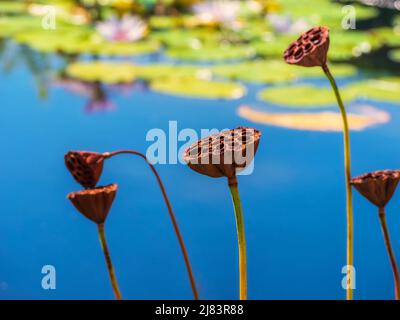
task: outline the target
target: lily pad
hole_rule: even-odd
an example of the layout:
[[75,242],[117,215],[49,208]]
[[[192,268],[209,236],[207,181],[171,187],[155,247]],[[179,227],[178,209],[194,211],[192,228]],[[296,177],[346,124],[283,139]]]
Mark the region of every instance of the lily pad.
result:
[[395,49],[397,50],[391,50],[389,53],[389,55],[390,59],[396,62],[400,62],[400,49]]
[[151,89],[158,92],[174,95],[188,97],[193,97],[209,99],[237,99],[243,96],[246,92],[246,88],[238,84],[226,82],[206,81],[195,78],[183,78],[179,77],[177,78],[169,78],[152,81],[150,84]]
[[[287,107],[298,108],[315,108],[334,105],[336,104],[336,100],[332,90],[328,87],[320,87],[309,85],[301,85],[299,86],[285,86],[268,88],[261,91],[259,94],[260,99],[264,101]],[[347,86],[340,87],[341,96],[345,103],[358,99],[364,99],[396,103],[400,102],[400,78],[396,77],[385,77],[387,78],[374,79],[355,82]]]
[[158,50],[160,45],[157,41],[146,40],[130,43],[106,42],[89,28],[71,26],[48,31],[40,30],[18,32],[14,34],[13,39],[18,42],[25,44],[38,51],[51,53],[56,52],[63,52],[71,54],[93,54],[109,56],[126,56],[147,54],[152,53]]
[[382,44],[382,43],[376,35],[372,33],[351,30],[339,32],[331,32],[331,46],[328,53],[328,57],[334,60],[347,60],[351,58],[358,57],[364,54],[367,54],[374,50],[378,49]]
[[164,16],[151,16],[149,20],[149,24],[151,28],[156,30],[159,29],[170,29],[175,28],[181,25],[182,25],[183,21],[180,17]]
[[[262,90],[259,94],[260,99],[267,102],[287,107],[298,108],[317,108],[335,105],[337,103],[333,91],[327,87],[320,87],[309,85],[303,85],[299,86],[286,86],[269,88]],[[355,97],[342,90],[342,97],[344,101],[350,101]]]
[[41,19],[36,17],[26,16],[21,16],[11,17],[8,16],[4,17],[0,17],[0,37],[9,37],[18,32],[26,30],[41,30]]
[[220,38],[220,34],[213,29],[200,28],[202,29],[174,29],[152,33],[151,38],[155,39],[168,47],[191,48],[197,48],[201,46],[206,46],[217,45]]
[[0,4],[0,13],[3,14],[18,14],[25,13],[27,10],[27,4],[22,2],[12,1],[1,1]]
[[273,60],[268,61],[261,61],[247,62],[236,64],[219,65],[212,67],[212,71],[216,76],[228,78],[234,80],[239,80],[251,82],[267,83],[284,82],[296,79],[297,75],[295,69],[291,66],[286,65],[283,61]]
[[135,70],[137,77],[148,81],[173,77],[174,78],[184,77],[185,78],[210,78],[211,71],[206,68],[200,68],[195,66],[187,65],[158,64],[150,64],[146,65],[136,65]]
[[272,34],[273,33],[269,33],[261,39],[252,42],[251,44],[256,51],[258,56],[265,57],[279,57],[279,58],[283,57],[283,53],[290,44],[295,40],[296,40],[296,36],[282,35],[277,36]]
[[396,103],[400,102],[400,77],[386,77],[384,78],[367,80],[354,83],[348,86],[345,90],[350,95],[356,96],[359,98]]
[[[331,112],[329,111],[321,112],[283,113],[273,113],[256,109],[249,106],[241,106],[238,110],[238,115],[245,119],[256,123],[275,126],[289,129],[309,131],[334,132],[341,132],[343,127],[342,117],[339,112]],[[353,113],[348,113],[348,119],[350,130],[357,131],[365,130],[367,128],[379,124],[383,124],[390,121],[390,114],[385,111],[369,106],[360,106],[357,114]]]
[[375,28],[373,32],[380,41],[385,44],[391,46],[400,46],[400,30],[399,26],[392,28],[388,27],[380,28]]
[[136,77],[135,74],[135,69],[134,65],[127,63],[94,62],[85,63],[84,62],[80,63],[74,63],[69,65],[66,70],[66,73],[70,76],[77,79],[90,82],[94,82],[97,81],[109,84],[128,83],[134,81]]
[[[299,78],[320,77],[324,77],[323,71],[319,68],[307,68],[289,65],[282,60],[258,60],[234,64],[218,65],[211,68],[214,74],[221,77],[225,77],[234,80],[239,80],[252,82],[267,83],[285,82]],[[331,65],[332,73],[338,77],[346,77],[355,75],[358,69],[353,66],[344,64],[340,65]]]
[[[295,19],[304,19],[311,25],[327,25],[333,30],[342,30],[342,22],[345,15],[349,15],[353,12],[346,10],[342,4],[333,2],[329,0],[318,0],[318,4],[314,6],[306,5],[303,1],[291,0],[282,1],[282,11],[290,15]],[[355,4],[352,4],[352,8],[354,8],[354,12],[358,21],[365,19],[375,18],[380,12],[376,9],[371,7],[367,7]]]
[[219,46],[201,47],[196,49],[188,48],[176,48],[166,49],[166,55],[172,58],[181,60],[198,61],[225,61],[234,60],[245,59],[253,57],[256,53],[254,49],[248,46],[238,46],[223,45]]

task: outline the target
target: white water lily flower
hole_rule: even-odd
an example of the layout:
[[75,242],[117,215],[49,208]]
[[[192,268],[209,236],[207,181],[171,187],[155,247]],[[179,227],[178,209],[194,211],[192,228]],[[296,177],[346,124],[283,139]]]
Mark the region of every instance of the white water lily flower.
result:
[[213,1],[209,0],[201,3],[195,4],[193,7],[193,11],[196,17],[203,23],[218,23],[227,26],[232,26],[236,21],[240,12],[240,2],[235,0],[217,0]]
[[132,16],[126,15],[120,20],[116,19],[118,18],[113,17],[106,21],[98,23],[96,27],[97,31],[101,36],[109,41],[122,42],[134,42],[139,40],[145,37],[147,33],[148,29],[147,25],[141,18],[137,16]]

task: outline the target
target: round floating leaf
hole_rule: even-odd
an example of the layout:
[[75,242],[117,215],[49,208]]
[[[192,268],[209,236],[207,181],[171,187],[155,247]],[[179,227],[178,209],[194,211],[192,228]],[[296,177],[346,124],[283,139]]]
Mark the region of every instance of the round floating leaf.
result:
[[0,13],[3,14],[18,14],[25,13],[27,10],[27,4],[22,2],[12,1],[1,1],[0,4]]
[[178,78],[169,78],[152,81],[150,84],[152,90],[168,94],[180,96],[193,97],[211,99],[237,99],[241,97],[245,94],[246,90],[243,86],[233,83],[209,81],[200,80],[196,78],[184,78],[180,77]]
[[203,29],[194,29],[190,30],[184,29],[175,29],[159,32],[153,32],[150,37],[160,42],[169,47],[190,48],[196,48],[200,46],[213,46],[217,45],[220,38],[220,34],[213,29],[209,30],[209,29],[201,28]]
[[[258,60],[234,64],[218,65],[211,68],[214,74],[221,77],[225,77],[234,80],[239,80],[253,82],[268,83],[285,82],[299,78],[318,77],[325,77],[323,71],[319,68],[307,68],[289,65],[282,60]],[[357,73],[357,69],[350,65],[346,65],[331,65],[331,68],[334,75],[338,77],[346,77],[354,75]]]
[[236,64],[219,65],[212,67],[213,74],[234,80],[239,80],[253,82],[268,83],[283,82],[296,79],[297,75],[295,69],[281,61],[255,61],[253,62],[247,62]]
[[72,77],[81,80],[91,82],[97,81],[109,84],[123,83],[127,83],[132,82],[135,78],[135,68],[132,64],[124,63],[96,62],[91,62],[87,63],[74,63],[68,66],[66,70],[67,74]]
[[178,27],[178,26],[182,25],[183,21],[180,17],[162,16],[151,16],[149,20],[149,24],[152,29],[170,29]]
[[255,55],[255,50],[248,46],[238,46],[220,45],[222,46],[201,47],[197,49],[187,48],[173,48],[166,50],[166,53],[169,57],[180,60],[201,61],[220,61],[235,60],[251,58]]
[[295,36],[291,35],[284,35],[274,36],[272,33],[260,40],[253,41],[251,44],[256,51],[258,56],[265,57],[277,57],[281,58],[283,55],[283,53],[286,49],[296,38]]
[[210,78],[210,71],[206,68],[200,68],[195,66],[185,65],[159,64],[150,64],[146,65],[136,65],[135,70],[137,77],[146,80],[153,80],[173,77],[176,78],[180,77],[199,78]]
[[375,79],[362,81],[354,83],[350,85],[345,89],[348,94],[361,98],[380,101],[384,101],[397,103],[400,102],[400,77],[387,77],[385,78]]
[[41,19],[37,17],[25,16],[17,16],[15,17],[0,17],[0,37],[9,37],[16,33],[21,31],[32,30],[41,30]]
[[389,53],[389,55],[390,59],[396,62],[400,62],[400,49],[395,49],[397,50],[391,50]]
[[373,32],[378,39],[383,43],[390,46],[400,46],[400,29],[398,25],[397,27],[391,28],[390,27],[378,28],[373,29]]
[[[287,107],[302,108],[315,108],[335,105],[337,103],[333,91],[327,87],[320,87],[308,85],[303,85],[299,86],[288,86],[268,88],[263,90],[259,93],[259,98],[264,101],[275,104],[282,105]],[[342,91],[342,98],[346,101],[350,101],[355,97],[350,94]]]
[[330,33],[331,43],[328,55],[329,58],[335,60],[347,60],[351,58],[358,57],[364,54],[368,54],[373,50],[378,49],[382,44],[378,37],[371,33],[360,31],[350,30],[345,31],[335,31]]

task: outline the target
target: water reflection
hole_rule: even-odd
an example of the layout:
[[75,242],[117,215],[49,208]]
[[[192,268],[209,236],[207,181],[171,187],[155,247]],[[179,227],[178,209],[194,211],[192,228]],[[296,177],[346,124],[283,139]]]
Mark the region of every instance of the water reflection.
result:
[[[253,108],[249,106],[244,105],[239,107],[238,111],[238,115],[245,119],[249,120],[256,123],[275,126],[297,130],[328,132],[338,132],[342,131],[342,120],[339,113],[330,111],[316,112],[286,113],[274,113]],[[372,126],[389,122],[391,117],[389,113],[383,110],[367,105],[361,105],[359,106],[353,106],[348,114],[348,118],[350,129],[354,131],[362,131]]]

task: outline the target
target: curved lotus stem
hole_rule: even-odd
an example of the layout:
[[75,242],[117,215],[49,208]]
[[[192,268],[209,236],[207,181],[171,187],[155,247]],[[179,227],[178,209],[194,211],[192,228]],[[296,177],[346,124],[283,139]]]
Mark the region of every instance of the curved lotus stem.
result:
[[120,300],[122,299],[115,274],[110,254],[106,240],[104,228],[104,223],[99,223],[101,224],[97,224],[99,237],[101,245],[104,255],[112,286],[115,296],[116,300]]
[[[345,172],[346,188],[347,206],[346,204],[347,212],[347,265],[348,269],[347,271],[347,275],[351,275],[351,268],[353,265],[353,211],[352,200],[351,177],[350,144],[350,138],[349,129],[346,111],[335,80],[330,71],[326,63],[322,67],[325,74],[329,80],[336,97],[341,114],[343,122],[344,146],[344,158]],[[351,286],[347,286],[346,290],[347,300],[353,300],[353,292]],[[351,281],[350,277],[347,281]]]
[[190,282],[194,297],[195,300],[198,300],[199,298],[195,280],[190,262],[184,242],[183,238],[180,231],[177,221],[170,202],[166,192],[165,188],[159,175],[154,166],[150,163],[145,155],[139,152],[131,150],[121,150],[119,151],[111,152],[107,152],[103,154],[105,158],[110,158],[117,155],[124,154],[129,154],[138,156],[144,159],[149,166],[156,178],[160,188],[168,210],[169,215],[173,225],[184,259],[189,277]]
[[238,188],[238,184],[236,179],[228,179],[229,188],[231,193],[234,209],[236,221],[238,242],[239,254],[239,278],[240,296],[240,300],[247,300],[247,269],[246,246],[244,220],[242,210],[240,197]]
[[394,278],[395,290],[395,298],[396,300],[400,300],[400,284],[399,273],[394,253],[392,247],[390,239],[389,233],[386,222],[385,208],[381,207],[380,209],[379,207],[379,218],[385,243],[392,269]]

